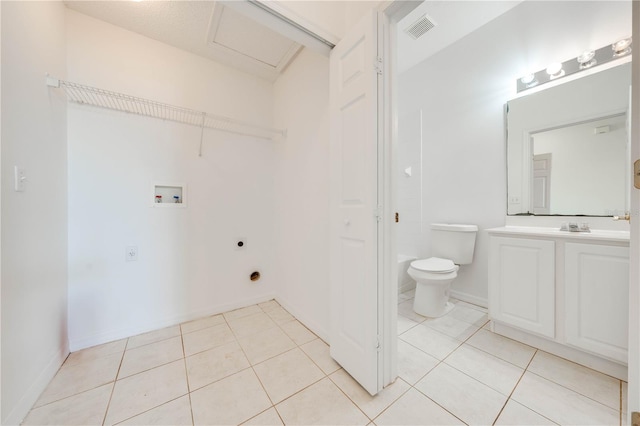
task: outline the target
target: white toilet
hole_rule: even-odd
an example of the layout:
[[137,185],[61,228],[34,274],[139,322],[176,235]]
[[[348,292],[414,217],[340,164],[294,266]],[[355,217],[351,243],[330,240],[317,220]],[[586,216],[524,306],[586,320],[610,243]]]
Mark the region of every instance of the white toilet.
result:
[[457,276],[459,265],[470,264],[473,257],[476,235],[479,228],[475,225],[447,224],[431,224],[431,247],[434,257],[412,261],[407,273],[417,282],[414,303],[414,311],[421,315],[429,317],[439,317],[445,315],[453,308],[453,304],[448,302],[450,285]]

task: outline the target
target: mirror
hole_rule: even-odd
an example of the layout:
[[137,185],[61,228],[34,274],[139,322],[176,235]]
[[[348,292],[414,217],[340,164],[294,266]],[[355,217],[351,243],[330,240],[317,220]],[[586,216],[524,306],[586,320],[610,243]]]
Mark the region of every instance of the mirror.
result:
[[615,67],[511,100],[507,104],[507,145],[508,215],[612,216],[621,214],[628,209],[629,177],[629,134],[627,114],[629,105],[631,64],[626,63]]

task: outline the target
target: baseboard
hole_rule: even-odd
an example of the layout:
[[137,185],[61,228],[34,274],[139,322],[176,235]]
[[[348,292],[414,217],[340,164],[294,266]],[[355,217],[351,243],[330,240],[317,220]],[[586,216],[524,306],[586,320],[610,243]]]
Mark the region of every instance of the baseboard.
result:
[[2,425],[18,425],[22,422],[47,386],[51,381],[69,354],[69,348],[67,343],[65,342],[62,347],[58,348],[48,357],[49,361],[15,406],[8,416],[2,419]]
[[488,299],[476,296],[466,293],[457,291],[452,289],[450,292],[451,297],[465,302],[485,308],[488,308]]
[[70,340],[70,350],[73,352],[90,347],[130,337],[143,333],[159,329],[174,326],[186,322],[201,318],[226,312],[275,299],[274,294],[268,294],[259,297],[231,303],[219,305],[201,310],[178,315],[152,322],[143,324],[139,326],[120,329],[116,329],[107,331],[93,335]]
[[292,315],[300,322],[306,327],[319,337],[326,343],[329,344],[329,334],[327,330],[319,325],[314,321],[310,320],[303,312],[295,308],[285,300],[279,297],[276,297],[275,300],[286,310]]

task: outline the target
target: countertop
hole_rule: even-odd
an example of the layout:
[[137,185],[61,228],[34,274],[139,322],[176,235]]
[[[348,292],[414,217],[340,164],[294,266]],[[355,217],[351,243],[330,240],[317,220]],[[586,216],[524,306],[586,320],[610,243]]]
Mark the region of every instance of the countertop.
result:
[[561,231],[557,228],[545,227],[511,226],[485,229],[491,235],[510,235],[548,237],[552,238],[591,241],[629,242],[630,236],[629,231],[600,230],[592,228],[591,232],[579,232]]

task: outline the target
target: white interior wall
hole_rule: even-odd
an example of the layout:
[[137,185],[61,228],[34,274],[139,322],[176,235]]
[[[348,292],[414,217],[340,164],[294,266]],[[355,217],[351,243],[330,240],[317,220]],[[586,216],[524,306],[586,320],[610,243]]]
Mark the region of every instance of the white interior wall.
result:
[[485,305],[487,296],[487,236],[483,229],[504,225],[506,209],[506,184],[503,104],[515,94],[515,80],[526,73],[544,68],[550,62],[565,60],[588,48],[597,48],[631,34],[631,2],[581,1],[577,2],[525,2],[399,76],[399,117],[423,109],[423,207],[421,244],[417,251],[422,258],[430,256],[428,224],[435,222],[473,223],[480,226],[473,264],[461,268],[453,287],[454,295]]
[[[199,128],[160,120],[70,104],[68,113],[69,175],[69,328],[71,349],[74,350],[187,320],[266,300],[274,296],[278,270],[274,265],[274,148],[278,143],[205,129],[203,155],[198,158]],[[272,125],[273,86],[263,80],[69,10],[67,14],[67,50],[68,80],[264,125]],[[153,183],[187,184],[186,209],[152,205],[151,187]],[[138,246],[139,261],[125,262],[125,246]],[[248,277],[253,270],[261,271],[262,279],[252,283]],[[246,245],[241,251],[236,248],[237,238],[245,238]]]
[[402,214],[397,225],[397,253],[401,255],[417,258],[422,236],[422,205],[423,201],[422,192],[422,114],[421,110],[416,110],[398,118],[398,133],[396,178],[397,194],[397,208]]
[[276,166],[275,183],[277,201],[275,223],[278,245],[277,268],[280,272],[281,279],[278,290],[278,300],[299,319],[324,339],[328,340],[329,324],[329,110],[329,60],[305,48],[274,85],[275,99],[274,109],[276,126],[287,128],[288,134],[286,139],[276,145]]
[[[2,178],[1,194],[2,298],[1,363],[2,379],[2,424],[18,424],[28,411],[68,354],[67,321],[67,166],[65,102],[45,85],[45,72],[65,76],[65,23],[64,6],[59,2],[2,2],[1,38],[2,42],[2,132],[1,136]],[[13,192],[14,170],[15,165],[25,168],[27,180],[25,192]]]

